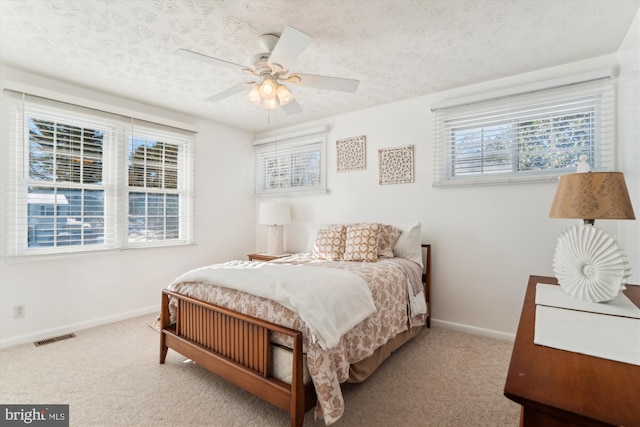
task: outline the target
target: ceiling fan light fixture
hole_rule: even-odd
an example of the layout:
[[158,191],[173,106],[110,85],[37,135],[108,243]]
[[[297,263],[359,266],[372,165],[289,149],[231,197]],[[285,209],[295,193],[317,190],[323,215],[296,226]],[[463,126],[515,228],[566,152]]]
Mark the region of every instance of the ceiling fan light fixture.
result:
[[311,36],[293,27],[286,26],[280,35],[269,33],[260,36],[259,42],[263,52],[253,56],[252,66],[246,66],[184,49],[179,49],[175,52],[182,57],[243,72],[250,78],[205,100],[209,102],[218,102],[245,90],[250,86],[250,91],[246,96],[255,105],[270,109],[282,106],[286,114],[296,114],[302,111],[297,98],[290,93],[288,88],[290,84],[313,88],[355,93],[359,84],[358,80],[318,75],[289,73],[289,68],[312,40]]
[[294,97],[285,85],[278,85],[277,92],[278,99],[281,106],[287,105],[289,103],[294,99]]
[[277,83],[271,78],[267,76],[262,83],[259,88],[259,92],[262,98],[266,100],[270,100],[276,98]]
[[272,110],[277,108],[278,104],[275,98],[270,98],[272,99],[265,99],[263,103],[263,108]]

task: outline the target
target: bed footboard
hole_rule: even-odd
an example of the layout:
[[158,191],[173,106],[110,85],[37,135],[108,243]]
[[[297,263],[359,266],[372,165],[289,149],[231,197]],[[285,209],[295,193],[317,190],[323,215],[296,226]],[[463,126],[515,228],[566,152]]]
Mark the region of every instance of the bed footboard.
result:
[[[255,318],[166,290],[162,294],[160,352],[160,364],[164,363],[169,347],[221,377],[237,385],[260,398],[290,413],[291,427],[302,427],[305,412],[315,404],[315,394],[312,383],[305,388],[303,381],[302,333],[298,331]],[[271,355],[270,336],[273,331],[293,338],[293,360],[291,385],[270,376],[270,365]],[[171,323],[169,312],[169,298],[177,300],[177,310],[175,323]]]

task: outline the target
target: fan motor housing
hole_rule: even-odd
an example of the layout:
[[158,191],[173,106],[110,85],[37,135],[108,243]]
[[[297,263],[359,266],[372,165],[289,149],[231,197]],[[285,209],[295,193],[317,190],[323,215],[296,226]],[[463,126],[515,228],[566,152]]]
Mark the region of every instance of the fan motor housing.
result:
[[272,52],[278,42],[280,37],[275,34],[267,33],[269,34],[264,34],[260,36],[258,42],[259,46],[267,52]]
[[255,71],[261,74],[265,72],[270,73],[272,72],[272,68],[268,61],[270,57],[270,52],[266,52],[264,53],[260,53],[253,56],[252,61],[253,67]]

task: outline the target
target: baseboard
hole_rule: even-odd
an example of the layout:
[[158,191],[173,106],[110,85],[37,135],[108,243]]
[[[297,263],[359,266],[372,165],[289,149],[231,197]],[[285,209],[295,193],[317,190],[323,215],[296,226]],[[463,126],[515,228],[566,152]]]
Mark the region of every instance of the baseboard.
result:
[[3,349],[14,346],[33,342],[49,338],[63,335],[98,326],[132,318],[156,312],[159,313],[159,307],[155,305],[150,307],[117,314],[87,321],[36,332],[2,340],[0,340],[0,349]]
[[[37,332],[3,340],[0,340],[0,349],[6,348],[53,337],[59,336],[102,325],[157,312],[159,311],[158,306],[152,306],[146,308],[118,314],[101,318]],[[496,339],[513,342],[516,335],[493,330],[475,327],[467,325],[436,319],[432,319],[431,323],[433,326],[446,328]]]
[[513,342],[515,339],[515,334],[511,334],[494,330],[486,329],[452,322],[436,319],[432,319],[431,323],[433,326],[446,328],[460,331],[473,334],[501,340]]

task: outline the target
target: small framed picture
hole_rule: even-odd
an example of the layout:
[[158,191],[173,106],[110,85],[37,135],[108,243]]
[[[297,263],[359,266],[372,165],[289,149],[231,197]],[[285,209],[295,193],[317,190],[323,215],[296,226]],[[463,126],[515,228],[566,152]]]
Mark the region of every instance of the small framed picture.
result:
[[414,182],[413,168],[414,158],[414,145],[402,146],[404,147],[379,149],[378,155],[379,159],[379,185],[390,184],[395,184],[410,183]]
[[366,169],[366,136],[359,136],[337,140],[336,142],[337,172],[341,172],[358,170],[362,170]]

